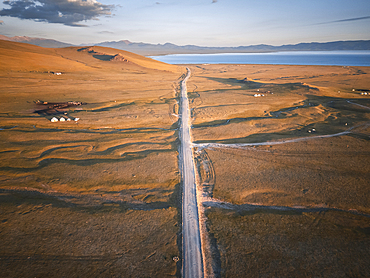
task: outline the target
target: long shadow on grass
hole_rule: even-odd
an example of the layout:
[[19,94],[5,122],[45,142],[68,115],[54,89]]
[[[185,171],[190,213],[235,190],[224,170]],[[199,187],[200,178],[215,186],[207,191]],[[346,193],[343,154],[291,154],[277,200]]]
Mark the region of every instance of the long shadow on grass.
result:
[[[246,78],[244,79],[228,78],[224,78],[204,77],[210,80],[218,82],[229,85],[237,85],[242,87],[238,90],[254,90],[261,89],[272,92],[277,93],[291,92],[295,91],[301,93],[308,93],[310,90],[317,91],[319,90],[315,87],[311,87],[300,82],[280,84],[278,83],[266,83],[253,81]],[[229,90],[235,90],[234,88]]]
[[[233,122],[236,123],[244,121],[269,119],[278,117],[281,118],[288,118],[283,112],[291,111],[295,109],[316,106],[320,104],[333,109],[333,111],[339,113],[337,118],[331,117],[329,114],[325,121],[307,125],[308,126],[301,126],[294,130],[290,129],[272,133],[263,133],[253,134],[246,137],[234,138],[218,140],[198,140],[194,141],[195,144],[210,143],[221,143],[225,144],[246,143],[254,143],[263,142],[294,137],[303,137],[338,133],[348,129],[347,122],[351,122],[353,127],[356,123],[368,122],[368,115],[370,111],[370,100],[364,99],[354,99],[349,102],[346,99],[330,97],[313,96],[309,96],[304,105],[288,108],[283,108],[278,111],[270,112],[269,115],[274,115],[274,117],[268,116],[264,117],[246,118],[238,118],[227,120],[223,120],[215,121],[210,124],[208,123],[204,123],[194,126],[196,128],[200,128],[213,127],[222,125],[226,125]],[[313,128],[317,129],[315,133],[307,133],[308,130]],[[369,108],[365,107],[369,104]]]
[[91,155],[107,155],[112,153],[117,150],[130,146],[143,146],[147,145],[151,146],[155,145],[160,146],[165,146],[170,144],[167,142],[160,143],[158,142],[131,142],[133,143],[128,143],[122,144],[112,147],[105,149],[107,150],[91,153]]
[[74,110],[73,113],[84,112],[105,112],[113,110],[122,108],[123,107],[134,105],[136,105],[136,103],[135,102],[131,102],[129,103],[122,103],[111,106],[99,108],[95,108],[83,110]]
[[[224,119],[201,123],[192,125],[192,128],[196,129],[199,128],[216,127],[234,123],[246,122],[254,120],[260,120],[276,118],[282,119],[295,117],[298,115],[287,116],[286,112],[290,112],[299,109],[314,107],[318,106],[320,104],[326,107],[332,108],[343,113],[343,114],[348,116],[356,114],[356,117],[351,118],[357,118],[360,120],[365,120],[366,118],[362,113],[368,113],[370,108],[370,100],[364,99],[354,99],[350,102],[346,99],[330,97],[326,97],[316,96],[309,95],[302,105],[290,107],[286,107],[276,111],[270,111],[266,116],[262,117],[252,117],[240,118]],[[365,106],[368,105],[368,108],[360,106]],[[357,103],[350,103],[352,102],[359,102]]]
[[283,108],[276,111],[271,111],[266,115],[262,117],[253,117],[239,118],[225,119],[208,122],[197,124],[192,125],[192,128],[196,129],[197,128],[215,127],[229,124],[234,123],[246,122],[254,120],[260,120],[277,118],[281,119],[290,118],[296,117],[298,115],[287,116],[286,112],[290,112],[297,109],[301,109],[318,106],[318,104],[312,103],[311,103],[309,99],[306,99],[303,105],[296,106]]
[[257,205],[247,204],[237,205],[229,203],[218,201],[220,202],[208,201],[204,201],[203,205],[211,209],[213,208],[218,208],[226,210],[231,210],[238,214],[243,215],[251,215],[259,213],[270,214],[295,215],[300,215],[304,213],[315,212],[326,212],[330,211],[350,213],[351,214],[358,215],[370,218],[370,214],[363,213],[359,211],[353,210],[348,210],[336,208],[322,207],[312,207],[314,208],[306,207],[299,207],[277,206]]
[[148,150],[136,152],[127,152],[123,154],[120,158],[114,158],[110,159],[108,158],[97,159],[99,158],[87,159],[83,159],[77,160],[61,158],[47,158],[42,160],[38,162],[38,166],[26,168],[27,167],[0,167],[0,171],[7,171],[19,173],[26,173],[30,172],[44,168],[53,164],[57,164],[61,163],[76,166],[90,166],[102,163],[114,163],[133,160],[138,159],[142,159],[153,153],[163,153],[172,152],[175,150],[171,149],[162,149]]
[[[133,203],[117,200],[111,200],[107,198],[91,194],[65,194],[54,192],[50,193],[46,193],[38,191],[9,189],[0,189],[0,203],[3,205],[9,204],[18,205],[25,204],[23,203],[34,205],[52,205],[59,208],[69,208],[73,210],[89,213],[97,213],[106,211],[125,212],[129,210],[144,210],[146,211],[160,209],[166,209],[174,206],[169,202],[157,202],[145,203],[143,202]],[[31,211],[23,213],[26,214]]]
[[72,149],[82,147],[87,147],[90,145],[75,145],[73,146],[65,146],[55,147],[47,150],[41,153],[38,158],[41,158],[57,150],[66,149]]
[[170,128],[143,127],[141,128],[136,128],[114,129],[105,128],[97,129],[74,129],[52,128],[39,128],[35,127],[32,129],[15,129],[15,131],[20,132],[28,133],[41,132],[59,132],[72,133],[95,134],[102,134],[100,135],[119,133],[152,133],[166,131],[173,131],[177,129],[177,124],[175,129],[172,125]]
[[121,259],[125,257],[126,253],[105,255],[98,256],[90,255],[83,256],[65,255],[55,255],[39,254],[15,255],[4,253],[0,253],[1,259],[3,262],[26,261],[24,262],[41,261],[47,261],[52,262],[56,261],[61,262],[87,262],[85,263],[92,262],[97,262],[106,261],[108,262]]

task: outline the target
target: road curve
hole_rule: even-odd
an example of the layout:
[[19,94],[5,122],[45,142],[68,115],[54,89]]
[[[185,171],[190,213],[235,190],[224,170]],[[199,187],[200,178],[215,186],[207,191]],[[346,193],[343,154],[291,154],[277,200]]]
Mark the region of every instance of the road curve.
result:
[[180,110],[181,115],[180,134],[181,145],[179,153],[179,161],[182,178],[183,187],[182,224],[183,229],[182,233],[183,237],[183,277],[188,278],[194,278],[203,277],[203,270],[201,246],[197,201],[196,190],[195,167],[193,156],[192,148],[190,116],[189,103],[187,93],[186,83],[189,78],[191,73],[189,68],[187,68],[187,75],[181,83]]

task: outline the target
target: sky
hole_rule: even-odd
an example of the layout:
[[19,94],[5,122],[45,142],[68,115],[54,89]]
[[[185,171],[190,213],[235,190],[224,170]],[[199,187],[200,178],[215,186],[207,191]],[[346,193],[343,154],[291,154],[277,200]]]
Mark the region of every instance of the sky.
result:
[[262,44],[279,45],[306,42],[325,42],[343,40],[370,40],[370,0],[186,0],[180,1],[170,0],[19,0],[0,1],[0,34],[8,36],[23,36],[47,38],[74,44],[91,44],[106,41],[128,40],[132,42],[139,42],[159,44],[172,43],[179,45],[220,46],[234,46]]

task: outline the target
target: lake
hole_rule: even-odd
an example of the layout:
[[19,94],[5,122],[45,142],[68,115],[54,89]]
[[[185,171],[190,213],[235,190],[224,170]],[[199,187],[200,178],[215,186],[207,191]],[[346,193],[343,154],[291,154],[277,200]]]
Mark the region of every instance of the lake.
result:
[[260,53],[234,53],[212,54],[178,54],[159,56],[151,56],[150,58],[170,64],[269,64],[292,65],[324,65],[347,66],[370,66],[370,51],[300,51],[282,52]]

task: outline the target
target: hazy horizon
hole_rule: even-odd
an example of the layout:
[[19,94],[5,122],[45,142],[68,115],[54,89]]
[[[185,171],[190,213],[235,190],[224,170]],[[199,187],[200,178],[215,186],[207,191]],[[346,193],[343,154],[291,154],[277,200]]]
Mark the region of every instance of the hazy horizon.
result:
[[81,0],[37,1],[16,0],[0,2],[0,33],[7,36],[23,36],[47,38],[73,44],[91,44],[107,41],[128,40],[132,42],[140,42],[156,44],[172,43],[178,45],[192,45],[216,47],[231,47],[260,44],[278,45],[314,42],[322,42],[356,40],[370,40],[370,3],[365,0],[346,1],[348,0],[304,1],[297,2],[288,0],[278,2],[270,0],[259,1],[223,0],[208,0],[179,2],[170,0],[156,1],[147,0],[122,2],[115,0],[85,1]]

